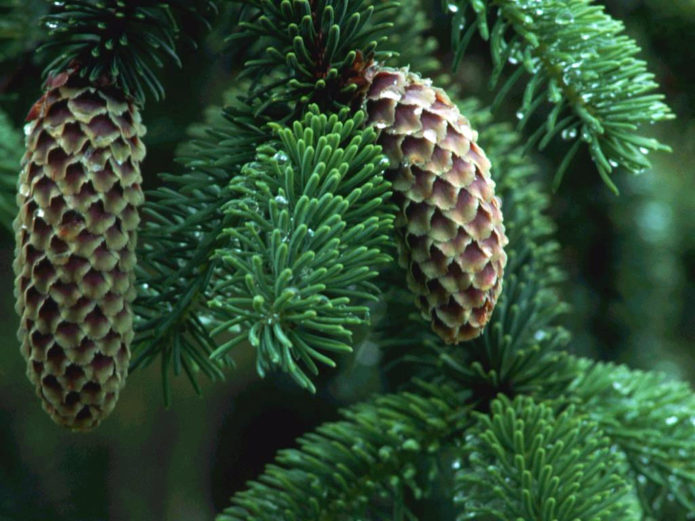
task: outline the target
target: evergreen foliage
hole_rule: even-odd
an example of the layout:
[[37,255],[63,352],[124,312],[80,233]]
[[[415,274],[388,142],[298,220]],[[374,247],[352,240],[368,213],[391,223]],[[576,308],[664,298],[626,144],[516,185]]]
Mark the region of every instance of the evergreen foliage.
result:
[[[321,351],[349,352],[350,330],[344,327],[366,322],[368,310],[363,301],[373,299],[377,288],[367,280],[376,277],[376,268],[388,260],[392,214],[384,203],[388,196],[388,184],[381,177],[385,166],[372,130],[361,130],[364,115],[349,116],[346,111],[327,119],[314,110],[303,124],[297,122],[291,129],[274,126],[275,144],[261,148],[255,162],[249,154],[265,134],[244,119],[241,109],[228,113],[206,139],[196,141],[188,149],[196,159],[182,159],[190,173],[183,175],[162,175],[169,185],[150,194],[150,221],[144,232],[140,258],[142,290],[136,305],[139,317],[135,367],[161,357],[165,377],[172,366],[176,375],[183,369],[195,385],[194,369],[198,368],[214,379],[222,376],[219,363],[231,362],[226,353],[246,338],[258,349],[257,365],[261,374],[273,367],[282,368],[308,389],[314,386],[294,360],[298,357],[315,375],[317,368],[312,360],[334,365]],[[178,252],[176,256],[161,255],[163,250]],[[230,337],[218,343],[221,334]],[[290,351],[288,339],[296,346]],[[282,284],[276,278],[282,272]]]
[[[474,408],[485,410],[490,407],[490,401],[501,392],[509,395],[546,393],[553,396],[564,391],[577,375],[561,348],[567,344],[568,334],[557,324],[565,306],[558,301],[555,288],[561,276],[557,267],[557,245],[550,237],[554,227],[544,214],[549,201],[535,180],[538,172],[529,158],[523,156],[519,136],[508,125],[492,123],[490,115],[473,99],[461,105],[462,111],[480,131],[479,141],[498,170],[492,173],[497,181],[497,192],[502,199],[510,242],[507,248],[509,258],[503,291],[492,320],[481,337],[467,344],[470,349],[453,349],[442,346],[434,334],[424,328],[419,315],[415,313],[411,295],[405,289],[401,273],[389,273],[382,286],[386,292],[387,306],[377,327],[377,333],[366,339],[388,350],[390,359],[405,362],[409,376],[457,390],[461,414]],[[232,504],[243,499],[246,510],[236,514],[239,519],[253,519],[263,503],[260,485],[252,483],[248,491],[233,497]],[[282,470],[271,466],[259,480],[261,484],[271,479],[279,483],[293,480],[293,468]],[[437,456],[448,466],[454,464],[451,453],[457,442],[449,436],[449,445],[439,447]],[[318,465],[311,465],[311,473],[323,477],[333,469]],[[292,488],[285,493],[297,493],[291,501],[300,504],[302,487]],[[391,497],[389,505],[405,508],[404,500]],[[313,455],[320,452],[320,448],[307,444],[304,449]],[[376,447],[396,448],[379,439],[374,441]],[[373,498],[369,489],[361,488],[363,498]],[[433,476],[422,487],[434,487]],[[392,283],[400,285],[399,289],[388,288]],[[422,390],[417,382],[411,390]],[[327,487],[329,494],[339,492]],[[332,519],[328,516],[307,518]],[[454,491],[450,489],[449,497],[454,498]],[[380,486],[389,486],[387,479]]]
[[210,288],[212,275],[220,264],[214,253],[223,244],[220,237],[225,225],[224,205],[230,198],[229,179],[239,174],[243,165],[253,158],[255,147],[265,139],[265,134],[254,126],[250,117],[243,108],[228,108],[202,138],[191,143],[178,158],[186,171],[182,174],[160,174],[165,185],[147,194],[146,214],[149,218],[141,236],[139,255],[139,297],[135,304],[137,314],[134,367],[145,365],[157,359],[161,361],[165,398],[169,400],[168,374],[171,369],[177,376],[183,370],[198,390],[195,369],[199,369],[212,379],[223,378],[219,360],[210,360],[209,355],[218,347],[210,332],[210,314],[206,303],[212,296]]
[[[664,95],[651,93],[657,86],[644,61],[634,57],[641,51],[634,41],[624,34],[624,25],[605,13],[603,7],[588,0],[567,2],[560,0],[453,0],[444,2],[452,15],[452,46],[455,50],[455,63],[460,61],[473,34],[477,31],[489,43],[493,66],[489,84],[498,91],[492,106],[496,107],[525,73],[530,74],[517,115],[521,127],[525,126],[537,109],[547,100],[554,105],[547,118],[529,138],[527,147],[537,146],[542,150],[557,136],[572,143],[558,169],[553,183],[556,188],[582,142],[586,143],[601,177],[616,194],[617,188],[610,178],[611,173],[618,165],[636,174],[650,167],[647,156],[651,150],[669,150],[656,140],[639,135],[640,124],[673,118],[670,109],[661,101]],[[497,82],[508,63],[516,68],[500,87]],[[466,19],[469,6],[473,10],[472,22]]]
[[407,490],[413,497],[420,498],[424,495],[422,459],[429,460],[424,475],[438,473],[436,454],[455,442],[472,422],[470,411],[457,405],[460,397],[445,387],[423,386],[418,393],[403,393],[380,396],[371,401],[343,411],[344,421],[326,424],[298,440],[299,448],[281,451],[276,460],[258,480],[249,484],[249,488],[233,497],[231,505],[218,517],[218,521],[257,520],[309,521],[315,520],[384,519],[416,519],[402,502]]
[[[560,324],[567,307],[558,293],[563,277],[546,195],[537,167],[525,153],[536,145],[541,151],[557,137],[572,143],[556,173],[555,187],[585,142],[603,180],[615,190],[610,175],[618,165],[636,173],[648,167],[647,153],[668,148],[641,134],[640,124],[671,118],[634,41],[623,34],[624,26],[588,0],[451,0],[443,4],[452,21],[452,47],[457,65],[476,31],[490,47],[496,100],[487,108],[472,98],[460,103],[492,163],[509,242],[503,292],[482,337],[455,347],[444,347],[419,318],[393,256],[395,211],[384,171],[387,165],[361,106],[362,72],[373,62],[393,61],[426,75],[441,72],[441,64],[432,57],[431,14],[416,0],[248,0],[229,3],[238,20],[229,37],[242,66],[232,86],[235,102],[200,125],[198,137],[179,149],[180,171],[159,174],[160,185],[148,193],[138,255],[138,289],[134,369],[158,361],[168,402],[170,375],[186,374],[197,391],[198,372],[218,380],[237,349],[247,343],[255,349],[257,374],[286,373],[302,388],[316,392],[320,364],[335,368],[340,356],[360,346],[358,331],[383,354],[391,391],[341,410],[343,420],[325,424],[298,439],[298,448],[282,450],[261,476],[235,495],[218,521],[420,519],[445,518],[512,521],[687,520],[695,515],[695,393],[661,375],[574,357],[566,352],[571,335]],[[149,91],[158,100],[165,94],[154,68],[177,60],[176,37],[194,33],[216,7],[207,0],[73,0],[53,3],[45,49],[54,56],[46,71],[53,74],[79,63],[81,74],[94,82],[106,76],[141,104]],[[12,194],[21,136],[0,112],[0,219],[8,226],[15,211]],[[492,121],[488,108],[497,108],[525,77],[518,128]],[[16,18],[20,4],[0,0],[0,40]],[[523,146],[522,133],[547,99],[554,106]],[[444,504],[442,514],[428,512],[427,505],[436,499]]]
[[394,1],[374,2],[359,0],[314,1],[308,0],[250,0],[244,3],[245,11],[234,39],[250,45],[249,58],[244,64],[243,75],[254,80],[248,97],[263,99],[259,112],[272,104],[285,103],[301,108],[312,102],[318,103],[321,108],[334,110],[352,99],[360,81],[361,66],[372,59],[386,57],[389,53],[377,49],[379,43],[385,41],[392,24],[386,21],[389,14],[394,14],[397,5]]
[[642,518],[634,507],[634,490],[619,474],[625,467],[623,454],[611,450],[610,442],[594,423],[576,414],[575,408],[569,407],[557,417],[550,406],[534,403],[530,397],[518,397],[513,402],[502,396],[493,402],[490,415],[477,414],[478,424],[467,435],[463,452],[467,461],[455,460],[457,500],[461,505],[460,520],[473,519],[477,520],[498,519],[510,520],[523,519],[569,521],[577,519],[594,521],[616,519],[623,521],[637,521]]
[[164,98],[165,90],[153,68],[162,68],[168,59],[181,66],[176,50],[176,41],[180,34],[184,18],[194,18],[207,25],[206,16],[215,9],[215,4],[208,0],[146,0],[142,1],[126,0],[72,0],[74,1],[53,1],[54,11],[44,19],[50,38],[41,49],[50,53],[54,57],[46,69],[46,74],[56,74],[75,64],[80,65],[80,75],[94,81],[104,77],[115,82],[124,92],[143,104],[147,91],[157,100]]
[[361,111],[350,117],[347,109],[328,117],[319,113],[318,106],[311,106],[303,121],[297,121],[289,128],[273,125],[278,143],[258,148],[256,161],[247,164],[232,182],[230,198],[224,210],[232,225],[224,229],[225,245],[216,252],[224,264],[211,306],[223,320],[215,331],[233,331],[238,325],[242,330],[214,351],[213,358],[223,355],[246,338],[257,351],[257,366],[260,376],[275,367],[287,372],[303,387],[314,389],[311,379],[296,365],[299,360],[314,375],[318,373],[314,360],[335,367],[334,361],[323,352],[351,352],[349,326],[368,322],[368,309],[363,302],[376,299],[377,287],[368,281],[378,275],[378,268],[389,261],[393,213],[387,202],[390,194],[382,173],[386,164],[375,141],[374,129],[363,130],[365,115]]
[[[444,350],[416,319],[404,328],[402,320],[388,327],[390,317],[414,315],[403,303],[408,293],[396,288],[386,293],[387,305],[382,314],[386,326],[367,340],[392,349],[392,359],[419,362],[413,373],[454,386],[467,395],[463,403],[488,411],[477,415],[479,425],[468,432],[464,452],[471,461],[454,460],[457,487],[466,490],[461,519],[518,518],[559,519],[607,519],[616,515],[626,519],[641,519],[646,496],[635,492],[638,488],[630,472],[631,451],[615,452],[611,445],[613,432],[592,415],[588,417],[579,412],[592,405],[578,390],[577,379],[587,372],[559,349],[565,346],[569,335],[556,324],[564,309],[555,292],[561,276],[556,267],[556,244],[548,238],[554,227],[542,214],[548,199],[539,193],[539,186],[532,180],[536,170],[523,156],[518,137],[506,126],[491,125],[481,133],[480,140],[496,168],[497,190],[502,199],[509,237],[509,263],[504,290],[493,320],[482,337],[468,344],[469,350]],[[296,457],[295,465],[285,469],[273,466],[245,492],[239,493],[221,519],[254,519],[263,513],[269,520],[278,516],[272,505],[290,505],[280,515],[308,519],[330,519],[330,507],[324,514],[303,512],[306,487],[296,476],[316,475],[318,483],[325,483],[335,468],[320,461]],[[600,128],[587,126],[592,117],[570,104],[557,108],[549,126],[535,136],[544,146],[561,130],[573,131],[587,124],[583,137],[593,145],[592,152],[601,158]],[[651,89],[650,79],[641,76],[635,91],[628,92],[623,110],[644,106],[640,88]],[[393,505],[394,514],[415,519],[402,496],[392,496],[386,504]],[[489,403],[500,392],[510,396],[526,394],[555,398],[548,405],[520,397],[513,402],[501,397]],[[619,158],[627,167],[637,148],[614,145],[616,141],[606,138],[609,150],[627,153]],[[636,130],[636,126],[613,119],[606,125],[617,139],[627,135],[623,130]],[[314,440],[302,442],[302,453],[321,455],[332,452]],[[490,119],[469,105],[463,109],[475,126],[485,125]],[[569,105],[580,115],[578,120],[555,121]],[[668,109],[661,105],[663,112],[630,116],[652,121],[665,117]],[[363,519],[374,515],[374,511],[344,509],[340,511]],[[366,486],[359,494],[365,500],[371,498],[372,509],[380,504],[371,493],[373,489]],[[339,494],[339,488],[328,484],[323,490],[324,498]],[[384,287],[399,277],[391,271],[385,276]],[[613,25],[600,28],[613,37],[617,26]],[[599,170],[605,178],[610,170],[599,160]],[[637,137],[625,140],[629,144],[647,145]],[[628,45],[626,56],[633,60],[634,49]],[[664,468],[680,468],[680,464],[670,461]],[[282,489],[282,499],[278,499],[277,492],[267,486]],[[378,438],[373,445],[384,447],[384,440]],[[579,54],[564,55],[568,63]],[[652,110],[660,98],[650,99]],[[561,167],[566,167],[572,156],[567,156]],[[670,478],[659,475],[659,484]],[[389,486],[386,478],[380,486]]]
[[[492,402],[489,413],[473,412],[469,405],[471,396],[448,386],[414,386],[418,392],[379,397],[344,412],[350,423],[327,424],[300,440],[300,450],[282,451],[263,476],[232,498],[232,506],[217,519],[344,519],[334,513],[337,506],[348,518],[370,519],[368,512],[384,503],[377,500],[378,492],[393,486],[393,476],[408,476],[409,460],[402,461],[392,473],[379,474],[380,481],[356,464],[362,454],[392,455],[406,448],[403,435],[395,440],[381,422],[397,419],[419,452],[423,447],[406,415],[397,415],[384,403],[395,399],[400,411],[417,410],[435,426],[449,414],[448,426],[437,435],[427,432],[428,448],[420,457],[439,460],[437,473],[426,473],[421,460],[414,498],[424,497],[428,481],[435,481],[445,466],[456,471],[452,489],[442,495],[451,497],[459,507],[459,519],[541,520],[566,519],[691,519],[695,480],[691,469],[695,451],[694,394],[685,384],[670,382],[660,375],[574,358],[569,361],[576,378],[559,394],[552,392],[537,401],[525,395],[512,400],[501,394]],[[385,503],[395,510],[408,508],[402,496],[389,492]],[[321,512],[305,494],[314,487],[323,499]],[[433,394],[441,408],[424,407]],[[349,503],[345,498],[361,497],[363,502]],[[440,406],[456,401],[460,404],[449,409]],[[358,451],[353,444],[356,439],[363,440]],[[371,435],[360,432],[368,424]]]
[[41,36],[41,31],[36,23],[36,18],[45,12],[45,3],[40,0],[0,0],[0,61],[11,59],[20,53],[29,49],[34,46]]
[[402,65],[407,64],[411,70],[416,71],[424,77],[433,77],[441,74],[441,68],[439,62],[434,56],[438,45],[436,39],[431,36],[433,27],[432,21],[426,12],[422,9],[420,0],[399,0],[397,9],[386,9],[377,15],[381,21],[389,24],[388,37],[379,42],[378,49],[385,51],[383,57]]
[[651,519],[691,520],[695,514],[695,395],[685,383],[669,381],[663,374],[630,370],[624,366],[597,363],[577,358],[573,363],[577,377],[567,390],[579,399],[581,410],[626,454],[631,479],[636,483],[642,507]]
[[20,135],[14,128],[12,123],[4,112],[0,111],[0,224],[8,230],[11,230],[11,225],[17,210],[15,202],[15,195],[21,150],[22,148]]

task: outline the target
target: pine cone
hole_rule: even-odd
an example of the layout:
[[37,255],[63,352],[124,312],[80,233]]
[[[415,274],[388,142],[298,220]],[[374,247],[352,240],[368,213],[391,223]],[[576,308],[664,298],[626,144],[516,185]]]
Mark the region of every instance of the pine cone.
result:
[[19,213],[14,225],[16,235],[15,280],[16,309],[21,318],[18,334],[22,354],[28,363],[27,375],[33,383],[45,409],[57,423],[77,431],[95,427],[113,408],[127,376],[133,330],[132,302],[135,296],[134,279],[136,231],[139,221],[138,208],[143,201],[139,164],[146,154],[140,138],[145,132],[138,110],[120,91],[108,86],[94,86],[77,77],[72,71],[49,80],[47,91],[30,111],[26,128],[26,153],[23,159],[17,198]]
[[495,185],[490,176],[490,163],[481,148],[476,144],[477,134],[443,90],[432,86],[430,81],[407,71],[384,68],[374,65],[365,71],[368,84],[365,106],[370,122],[380,133],[379,142],[390,161],[389,178],[393,184],[394,197],[400,209],[396,224],[401,236],[400,252],[401,262],[407,270],[408,285],[417,297],[416,301],[424,318],[430,321],[435,332],[447,343],[456,343],[479,336],[489,319],[501,291],[506,255],[503,248],[507,243],[499,200],[494,194]]

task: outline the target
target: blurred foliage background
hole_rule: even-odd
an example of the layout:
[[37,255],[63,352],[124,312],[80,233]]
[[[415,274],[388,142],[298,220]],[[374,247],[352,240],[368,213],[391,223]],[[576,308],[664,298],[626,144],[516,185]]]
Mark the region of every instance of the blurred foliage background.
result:
[[[261,382],[255,374],[251,349],[237,359],[237,369],[228,373],[226,382],[203,385],[203,396],[198,398],[183,377],[173,382],[173,405],[164,409],[158,366],[132,373],[114,414],[92,434],[72,434],[54,425],[42,410],[27,379],[15,336],[17,323],[12,292],[13,236],[0,226],[0,309],[0,425],[0,520],[196,520],[211,519],[227,502],[230,495],[262,470],[277,449],[291,445],[295,437],[321,422],[336,418],[336,408],[384,389],[389,383],[378,367],[379,352],[367,344],[333,372],[324,371],[317,395],[313,397],[278,375]],[[653,128],[653,135],[673,147],[673,154],[659,154],[653,158],[654,169],[639,176],[616,175],[621,194],[617,198],[604,186],[587,154],[579,156],[553,200],[552,210],[568,276],[563,296],[574,306],[565,323],[573,334],[573,351],[596,358],[624,362],[633,367],[663,370],[678,378],[695,381],[695,319],[695,207],[695,67],[695,2],[691,0],[606,0],[609,13],[625,22],[629,33],[638,40],[678,119]],[[166,72],[167,100],[146,106],[148,156],[143,167],[147,187],[153,187],[157,172],[177,172],[173,153],[195,123],[203,120],[206,107],[223,103],[224,92],[239,67],[235,49],[225,46],[224,37],[233,23],[231,13],[223,10],[215,29],[197,52],[190,48],[182,50],[183,69]],[[16,129],[21,129],[28,107],[41,95],[41,60],[33,51],[43,35],[36,22],[45,8],[43,2],[33,0],[20,3],[25,33],[18,35],[6,32],[1,19],[0,106]],[[486,79],[491,68],[485,44],[475,41],[455,78],[463,94],[472,93],[490,102]],[[433,0],[430,35],[439,42],[438,56],[445,67],[450,61],[444,18]],[[12,136],[0,134],[0,167],[12,167],[20,153]],[[549,178],[563,151],[550,149],[536,157]],[[509,106],[500,108],[497,118],[515,120],[513,95]]]

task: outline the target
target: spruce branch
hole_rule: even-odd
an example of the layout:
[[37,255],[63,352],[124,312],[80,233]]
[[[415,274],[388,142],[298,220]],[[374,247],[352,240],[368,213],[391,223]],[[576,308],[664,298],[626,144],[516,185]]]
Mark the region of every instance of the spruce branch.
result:
[[22,149],[22,142],[20,134],[15,129],[12,123],[5,113],[0,110],[0,225],[11,231],[12,229],[12,222],[17,213],[15,198],[18,173],[20,168],[20,153]]
[[229,332],[233,337],[215,350],[213,358],[226,355],[234,346],[247,339],[257,350],[257,370],[262,376],[272,369],[280,369],[288,373],[303,387],[314,390],[311,379],[300,366],[304,365],[311,374],[318,374],[317,362],[335,366],[328,353],[350,352],[351,327],[369,322],[368,309],[363,303],[376,299],[377,287],[369,281],[378,275],[378,268],[390,260],[391,232],[394,211],[386,202],[390,196],[389,185],[382,175],[386,166],[373,129],[362,129],[365,117],[361,111],[350,117],[347,108],[330,116],[321,114],[314,104],[305,117],[288,128],[273,123],[277,141],[259,149],[256,160],[248,164],[230,185],[231,197],[224,210],[231,224],[224,229],[225,245],[216,252],[223,267],[211,304],[220,323],[215,332]]
[[669,380],[664,374],[631,370],[624,366],[594,362],[586,359],[573,359],[577,377],[568,388],[568,395],[575,398],[578,409],[599,425],[601,429],[627,456],[631,476],[636,485],[643,508],[653,519],[667,519],[677,521],[691,519],[695,510],[695,394],[685,383]]
[[[536,146],[542,150],[557,136],[572,144],[559,166],[553,183],[556,188],[582,142],[586,143],[602,179],[617,194],[617,188],[609,176],[618,165],[636,174],[650,167],[647,156],[651,150],[671,150],[656,140],[642,136],[641,125],[673,118],[671,111],[662,101],[663,95],[652,92],[657,86],[644,61],[635,56],[641,51],[635,41],[624,34],[624,25],[604,12],[604,8],[588,0],[565,1],[561,0],[448,0],[444,3],[452,14],[452,46],[455,51],[455,64],[460,61],[474,32],[489,42],[494,67],[489,84],[499,92],[493,106],[499,105],[506,95],[525,73],[530,75],[518,114],[522,128],[546,99],[554,105],[546,121],[534,131],[527,143],[527,149]],[[502,73],[509,63],[514,70],[500,87],[497,86]],[[473,12],[473,20],[467,20],[469,7]],[[491,12],[497,13],[493,20]]]
[[0,58],[4,58],[7,51],[3,48],[7,45],[19,39],[21,35],[21,15],[18,10],[19,4],[19,0],[0,0],[0,42],[2,42],[2,54],[0,54]]
[[54,12],[44,19],[51,38],[39,49],[51,53],[52,60],[45,70],[46,74],[60,73],[74,63],[80,64],[80,75],[94,81],[104,76],[114,81],[124,92],[143,104],[148,91],[157,101],[164,97],[165,91],[154,69],[163,67],[168,60],[181,65],[176,50],[176,41],[181,35],[182,19],[195,19],[207,26],[207,16],[216,11],[214,2],[207,0],[138,0],[74,0],[70,1],[53,1]]
[[[386,24],[390,25],[388,38],[380,42],[378,48],[385,58],[392,54],[395,62],[402,66],[406,66],[424,77],[433,77],[440,72],[441,65],[435,57],[435,52],[438,46],[435,38],[428,35],[432,27],[430,13],[424,10],[422,0],[398,0],[398,5],[396,9],[383,10],[375,14],[375,24],[380,25]],[[381,3],[372,1],[376,5]]]
[[45,9],[45,3],[41,0],[0,0],[0,62],[11,59],[32,46],[39,40],[40,36],[36,21],[43,13]]
[[248,107],[230,107],[208,127],[202,137],[187,144],[177,158],[184,166],[183,174],[160,174],[166,185],[148,193],[144,212],[148,219],[141,233],[138,270],[139,296],[135,303],[136,316],[133,369],[160,359],[166,399],[168,403],[168,374],[171,369],[177,375],[184,371],[198,390],[195,374],[199,369],[214,380],[223,377],[220,364],[229,360],[210,360],[209,356],[218,346],[210,330],[215,326],[206,303],[212,296],[212,279],[220,263],[213,253],[221,246],[220,235],[225,225],[223,206],[232,196],[228,186],[231,178],[239,174],[243,165],[253,159],[256,146],[267,139],[266,133],[255,124]]
[[263,107],[275,103],[288,103],[304,107],[310,103],[318,103],[323,110],[333,110],[350,101],[358,87],[361,68],[375,57],[384,57],[388,55],[377,50],[377,45],[386,39],[387,31],[392,25],[382,13],[392,12],[397,4],[391,0],[379,2],[375,5],[365,0],[314,1],[310,0],[249,0],[243,3],[248,7],[246,17],[239,25],[239,31],[230,37],[235,41],[240,40],[250,45],[249,58],[244,64],[243,75],[255,79],[249,98],[261,97],[264,101]]
[[374,519],[374,502],[386,502],[394,505],[394,513],[403,512],[401,490],[405,485],[416,498],[422,495],[417,469],[419,460],[431,458],[445,446],[455,443],[471,422],[469,410],[458,405],[460,398],[445,387],[428,386],[417,393],[404,393],[378,396],[369,401],[342,411],[345,420],[326,424],[298,440],[299,448],[280,451],[275,462],[267,467],[265,473],[232,498],[231,505],[218,516],[217,521],[290,521]]
[[456,464],[460,469],[456,475],[457,500],[461,506],[459,519],[515,521],[521,519],[544,521],[606,521],[612,519],[638,521],[642,518],[631,487],[619,474],[625,467],[624,455],[611,449],[610,441],[593,421],[588,421],[570,407],[556,417],[550,406],[536,403],[529,397],[518,397],[513,402],[501,396],[492,403],[491,414],[476,414],[479,424],[468,432],[462,451],[467,461]]

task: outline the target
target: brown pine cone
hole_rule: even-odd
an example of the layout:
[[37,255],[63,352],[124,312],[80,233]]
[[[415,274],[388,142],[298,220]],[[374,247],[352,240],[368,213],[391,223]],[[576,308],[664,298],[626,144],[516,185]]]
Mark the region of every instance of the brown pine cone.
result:
[[17,197],[19,213],[14,225],[16,235],[15,282],[16,309],[21,318],[18,334],[22,354],[28,363],[27,374],[41,399],[44,408],[58,424],[77,430],[92,429],[112,411],[127,376],[133,330],[132,302],[135,297],[134,279],[136,231],[139,221],[138,207],[143,203],[140,164],[145,155],[145,148],[140,138],[145,132],[138,110],[122,93],[113,87],[91,85],[72,72],[61,74],[49,80],[47,91],[30,111],[26,128],[26,148]]
[[507,243],[499,200],[494,194],[495,185],[490,176],[490,162],[476,142],[477,134],[443,90],[432,86],[430,81],[403,69],[390,69],[373,65],[366,70],[368,86],[364,106],[371,124],[379,131],[379,142],[390,161],[389,179],[393,182],[394,197],[401,210],[396,222],[400,235],[401,263],[406,267],[408,284],[417,297],[416,301],[424,318],[430,321],[435,332],[447,343],[453,344],[479,336],[490,317],[501,291],[506,255],[503,248]]

